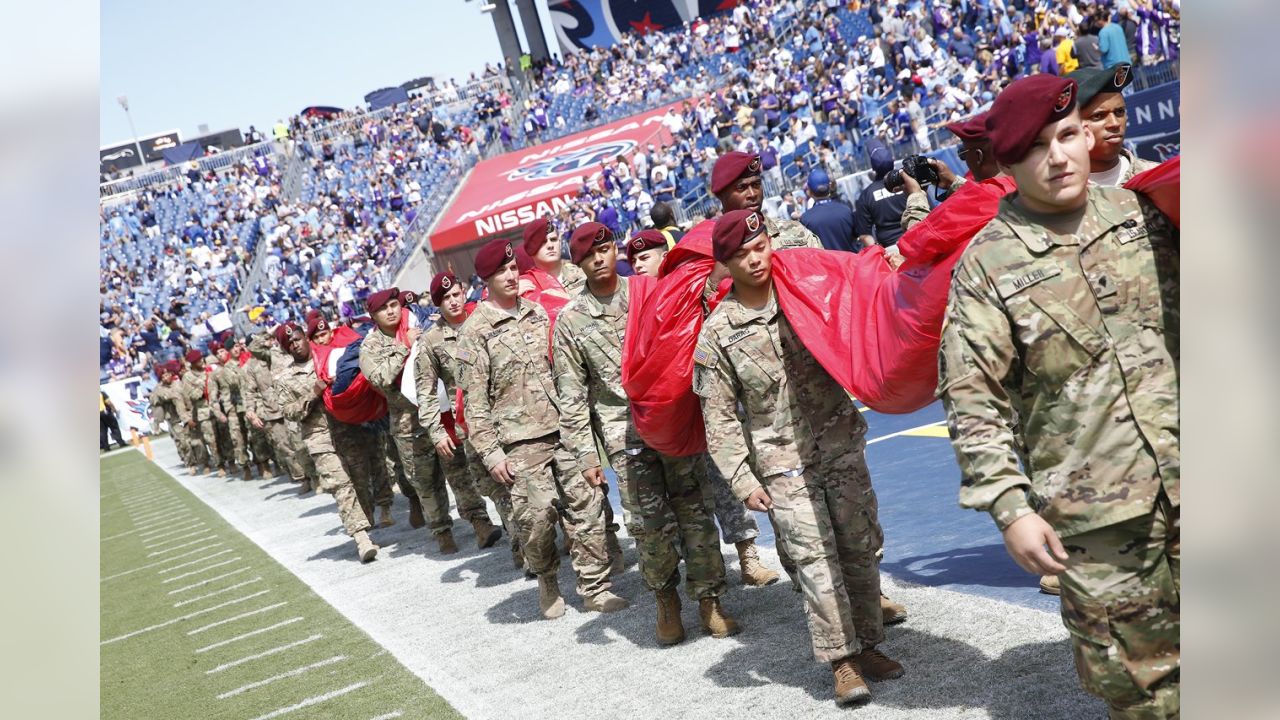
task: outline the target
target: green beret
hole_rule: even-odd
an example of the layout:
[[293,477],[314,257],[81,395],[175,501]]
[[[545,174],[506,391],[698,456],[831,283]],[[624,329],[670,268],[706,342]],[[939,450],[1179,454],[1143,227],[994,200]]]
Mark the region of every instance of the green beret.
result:
[[1121,63],[1109,69],[1089,68],[1082,68],[1070,73],[1064,77],[1076,80],[1078,87],[1077,104],[1082,107],[1086,105],[1097,95],[1103,93],[1119,93],[1132,82],[1133,76],[1130,63]]

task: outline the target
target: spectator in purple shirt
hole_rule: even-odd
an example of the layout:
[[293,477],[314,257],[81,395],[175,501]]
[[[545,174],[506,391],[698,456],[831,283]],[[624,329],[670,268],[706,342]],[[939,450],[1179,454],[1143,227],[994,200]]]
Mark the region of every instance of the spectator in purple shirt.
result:
[[1039,47],[1041,54],[1039,65],[1039,72],[1045,74],[1051,74],[1056,75],[1060,74],[1060,69],[1056,60],[1056,56],[1052,49],[1052,39],[1046,36],[1039,39]]

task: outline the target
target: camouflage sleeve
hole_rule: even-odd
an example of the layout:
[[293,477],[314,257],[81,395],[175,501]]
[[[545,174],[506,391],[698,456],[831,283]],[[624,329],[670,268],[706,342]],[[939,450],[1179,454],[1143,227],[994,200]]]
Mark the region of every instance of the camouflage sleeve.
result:
[[409,348],[394,340],[372,343],[366,338],[360,349],[359,366],[366,379],[386,396],[399,391],[398,379],[404,368],[409,354]]
[[1017,371],[1018,359],[1010,323],[995,289],[970,255],[965,257],[953,278],[939,355],[939,393],[946,409],[949,432],[961,471],[960,506],[989,512],[1001,530],[1032,511],[1025,495],[1031,483],[1019,466],[1016,439],[1012,430],[1016,421],[1009,382]]
[[427,336],[424,332],[416,341],[417,349],[414,371],[418,417],[433,445],[449,437],[442,422],[438,396],[439,373],[434,360],[434,354],[427,341]]
[[729,482],[735,496],[740,500],[744,500],[761,485],[750,465],[750,454],[743,428],[736,413],[738,384],[726,357],[705,327],[695,349],[693,391],[700,396],[709,455],[719,471]]
[[252,414],[258,417],[261,400],[259,395],[260,391],[258,380],[258,374],[255,368],[251,370],[250,366],[246,365],[242,383],[242,396],[245,406],[245,410],[246,414]]
[[228,409],[234,414],[234,408],[231,399],[231,394],[226,375],[228,370],[221,367],[219,370],[211,374],[209,380],[210,407],[215,415],[224,417],[229,414]]
[[310,412],[315,398],[311,383],[307,381],[307,377],[299,373],[289,373],[283,375],[276,380],[275,387],[283,414],[286,419],[296,422],[302,421]]
[[468,425],[468,439],[481,457],[487,470],[491,470],[506,459],[493,422],[489,394],[489,381],[490,369],[488,351],[477,341],[469,336],[463,336],[458,353],[460,380],[465,400],[465,414]]
[[162,393],[157,388],[150,393],[148,397],[149,415],[153,428],[157,428],[166,419],[165,410],[162,404],[164,402]]
[[909,193],[906,199],[906,205],[901,217],[900,224],[904,233],[917,223],[923,220],[931,212],[927,195],[924,191]]
[[559,399],[561,440],[567,450],[574,455],[582,469],[599,468],[601,464],[592,433],[589,400],[587,364],[581,350],[571,337],[572,328],[562,314],[555,327],[553,352],[555,383]]
[[188,422],[192,419],[192,411],[190,403],[186,395],[178,385],[170,385],[168,396],[173,406],[174,410],[179,422],[184,424]]
[[184,395],[189,401],[194,402],[202,399],[204,395],[203,381],[190,379],[195,376],[195,370],[190,370],[182,381],[182,390]]

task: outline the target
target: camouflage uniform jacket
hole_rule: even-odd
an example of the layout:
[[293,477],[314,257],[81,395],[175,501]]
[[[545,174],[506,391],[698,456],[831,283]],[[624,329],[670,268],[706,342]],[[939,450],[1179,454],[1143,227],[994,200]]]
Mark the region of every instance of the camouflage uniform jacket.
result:
[[243,367],[233,358],[228,364],[218,367],[212,374],[210,378],[210,393],[212,402],[224,415],[229,416],[244,412],[246,407],[243,395],[244,373]]
[[629,287],[625,278],[619,278],[616,293],[604,303],[585,289],[560,311],[554,331],[554,361],[556,388],[561,407],[560,425],[562,441],[584,469],[602,466],[592,432],[602,439],[605,452],[611,457],[619,452],[634,451],[645,447],[631,422],[630,405],[622,385],[622,352],[629,305]]
[[205,369],[198,370],[189,367],[182,378],[182,391],[193,409],[196,421],[202,421],[211,417],[211,409],[209,399],[211,397],[209,373]]
[[178,422],[184,425],[194,418],[192,404],[185,392],[182,381],[190,371],[184,371],[182,378],[177,379],[174,383],[165,387],[165,398],[168,400],[171,416],[176,416]]
[[[401,431],[410,430],[417,425],[416,418],[417,410],[401,391],[400,382],[410,351],[409,347],[375,327],[365,337],[360,347],[359,358],[360,371],[370,383],[385,396],[393,424],[402,425]],[[404,421],[407,414],[408,422]]]
[[327,451],[334,452],[334,447],[329,422],[323,400],[315,394],[314,389],[317,378],[311,358],[300,363],[288,356],[287,364],[273,365],[274,375],[273,388],[286,420],[298,423],[307,451],[313,455]]
[[516,316],[487,301],[481,302],[461,328],[458,356],[471,442],[486,466],[490,471],[506,457],[503,446],[556,433],[559,428],[559,409],[549,357],[549,318],[542,306],[517,297]]
[[[441,316],[421,334],[416,342],[418,351],[415,360],[415,380],[418,402],[418,419],[434,445],[449,436],[441,419],[441,409],[438,398],[438,381],[442,380],[445,387],[447,402],[452,406],[459,385],[457,355],[459,348],[460,328],[453,326]],[[455,426],[455,431],[461,439],[464,435],[462,426]]]
[[823,249],[820,239],[811,231],[798,221],[790,220],[776,220],[765,216],[765,223],[766,231],[772,240],[772,245],[775,250],[802,247],[818,249]]
[[585,288],[586,282],[586,277],[584,272],[578,266],[567,261],[563,261],[557,279],[569,295],[573,296],[580,292]]
[[1122,186],[1138,174],[1142,173],[1159,165],[1158,163],[1139,158],[1127,149],[1121,149],[1121,153],[1129,160],[1129,166],[1126,172],[1122,174],[1119,183]]
[[846,454],[861,443],[868,427],[847,394],[802,345],[772,297],[762,310],[747,309],[731,292],[705,321],[695,349],[693,389],[701,397],[709,452],[719,471],[727,478],[737,499],[745,500],[765,479],[782,474],[797,475],[809,466]]
[[243,380],[242,389],[246,412],[252,412],[255,416],[264,421],[280,420],[283,416],[276,395],[272,389],[272,372],[268,362],[254,356],[243,367]]
[[1162,486],[1175,506],[1179,504],[1179,236],[1166,217],[1140,196],[1126,189],[1091,186],[1086,210],[1076,235],[1058,236],[1032,221],[1009,196],[1001,201],[998,216],[977,235],[961,259],[953,276],[939,360],[939,390],[947,410],[950,433],[962,473],[960,505],[990,512],[1001,530],[1025,514],[1038,511],[1062,537],[1082,533],[1149,513]]
[[169,419],[168,405],[169,403],[165,396],[165,387],[163,383],[159,383],[148,393],[148,401],[149,413],[152,427],[154,431],[158,432],[162,423]]

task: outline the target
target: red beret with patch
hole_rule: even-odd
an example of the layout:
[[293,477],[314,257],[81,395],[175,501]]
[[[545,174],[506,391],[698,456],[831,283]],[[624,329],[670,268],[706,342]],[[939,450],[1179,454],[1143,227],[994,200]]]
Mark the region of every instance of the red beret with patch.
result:
[[987,138],[985,123],[987,113],[983,112],[964,120],[948,124],[944,127],[962,141],[979,141]]
[[518,273],[523,274],[528,272],[534,268],[536,264],[530,255],[525,249],[523,245],[514,246],[514,253],[517,264]]
[[523,228],[523,246],[525,251],[531,255],[535,254],[542,246],[546,242],[548,234],[549,222],[546,218],[538,218]]
[[224,347],[220,342],[216,341],[210,341],[208,344],[208,352],[212,354],[216,353]]
[[570,258],[575,265],[585,260],[595,246],[612,242],[613,238],[612,233],[606,226],[597,222],[587,222],[575,229],[569,242]]
[[199,350],[191,349],[186,352],[185,358],[188,363],[194,363],[202,360],[203,354]]
[[175,359],[164,364],[164,372],[177,376],[181,375],[182,366],[179,360]]
[[322,312],[318,312],[308,314],[306,321],[306,334],[309,339],[314,337],[319,332],[331,329]]
[[633,235],[627,243],[626,247],[628,260],[632,260],[636,254],[652,249],[659,248],[667,248],[667,239],[661,232],[651,229],[646,229],[638,232]]
[[366,311],[371,314],[381,309],[393,298],[398,299],[399,295],[399,291],[397,287],[392,287],[370,294],[366,301]]
[[725,213],[715,223],[712,236],[713,254],[714,259],[720,262],[725,262],[731,257],[745,244],[766,231],[764,217],[759,212],[749,209],[742,209]]
[[500,270],[508,263],[515,259],[515,254],[510,242],[500,239],[495,239],[483,246],[476,256],[474,263],[476,273],[481,279],[486,280]]
[[293,322],[287,322],[279,325],[274,329],[273,334],[278,343],[282,346],[286,344],[290,330],[298,328]]
[[440,306],[444,296],[453,286],[457,284],[457,278],[452,272],[444,271],[436,275],[432,280],[430,286],[430,297],[433,305]]
[[1069,115],[1076,106],[1077,83],[1073,80],[1047,74],[1037,74],[1017,80],[1000,92],[986,116],[985,126],[996,160],[1003,165],[1012,165],[1022,160],[1044,127]]
[[305,321],[309,323],[313,317],[323,317],[323,311],[317,308],[312,308],[306,313],[305,317]]
[[411,290],[406,290],[399,293],[399,299],[402,306],[406,306],[411,305],[417,302],[419,294]]
[[758,154],[735,151],[731,151],[718,158],[713,167],[711,179],[711,192],[716,195],[742,177],[760,175],[762,171],[762,164]]

